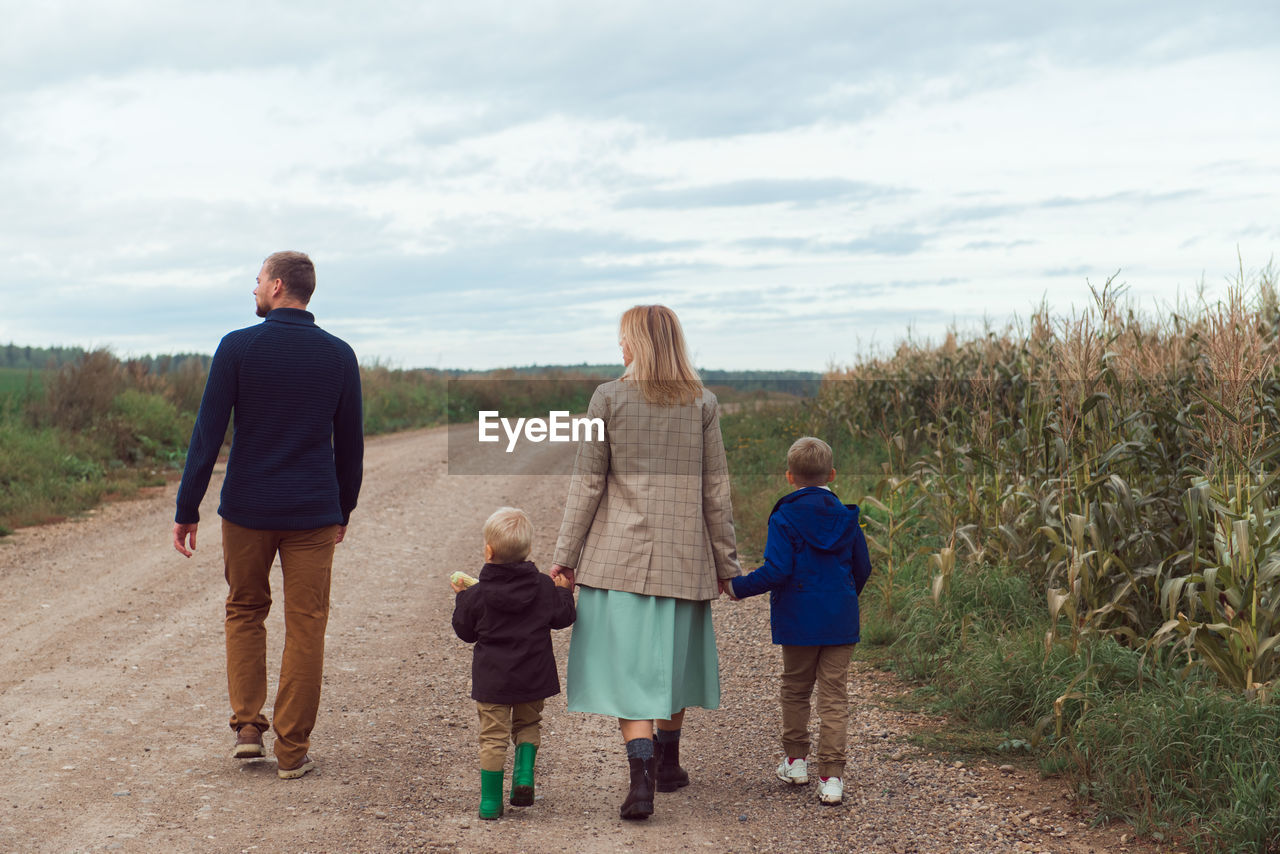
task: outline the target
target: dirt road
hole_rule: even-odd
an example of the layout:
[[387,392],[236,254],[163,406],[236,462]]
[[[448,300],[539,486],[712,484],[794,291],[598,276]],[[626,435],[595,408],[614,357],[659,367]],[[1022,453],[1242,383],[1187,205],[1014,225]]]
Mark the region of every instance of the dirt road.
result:
[[[694,784],[660,799],[650,822],[622,823],[616,811],[625,791],[625,765],[613,721],[565,712],[563,695],[548,701],[536,804],[491,823],[478,821],[474,706],[468,698],[470,649],[451,634],[449,571],[479,569],[481,521],[497,506],[512,503],[529,511],[537,530],[533,559],[548,564],[567,486],[565,476],[448,475],[446,432],[432,429],[369,442],[364,492],[335,564],[324,693],[312,750],[319,770],[297,782],[277,780],[273,760],[231,760],[221,628],[223,585],[217,513],[218,474],[203,508],[196,555],[186,561],[170,547],[174,487],[144,499],[110,505],[82,520],[20,531],[0,547],[0,851],[78,852],[617,851],[1119,851],[1122,829],[1088,830],[1071,814],[1061,786],[1022,768],[1005,774],[990,766],[963,767],[922,753],[904,740],[928,720],[885,708],[883,699],[902,690],[889,676],[859,668],[852,685],[851,758],[844,806],[819,808],[814,789],[788,791],[772,777],[778,724],[775,649],[769,643],[766,600],[715,603],[723,685],[722,710],[689,712],[683,750]],[[278,665],[282,625],[278,607],[268,620],[272,674]],[[570,632],[556,633],[562,669]]]

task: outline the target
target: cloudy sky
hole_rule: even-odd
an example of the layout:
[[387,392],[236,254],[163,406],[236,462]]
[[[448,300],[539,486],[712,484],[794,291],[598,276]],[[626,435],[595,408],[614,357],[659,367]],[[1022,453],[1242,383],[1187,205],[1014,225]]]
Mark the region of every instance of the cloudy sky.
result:
[[310,252],[320,275],[312,308],[322,326],[350,340],[361,357],[407,368],[617,361],[616,318],[636,302],[664,302],[678,311],[702,367],[820,369],[897,340],[1024,314],[1043,298],[1065,312],[1115,272],[1141,306],[1154,311],[1203,285],[1215,294],[1237,269],[1264,266],[1280,245],[1280,53],[1280,4],[1261,2],[867,2],[432,0],[186,3],[133,0],[0,2],[0,343],[112,346],[119,354],[212,350],[224,332],[253,322],[251,289],[263,256],[282,247]]

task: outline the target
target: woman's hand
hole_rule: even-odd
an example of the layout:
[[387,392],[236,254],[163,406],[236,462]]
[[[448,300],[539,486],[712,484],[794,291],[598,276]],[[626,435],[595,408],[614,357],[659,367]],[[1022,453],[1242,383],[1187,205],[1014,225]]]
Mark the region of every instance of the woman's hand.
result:
[[566,586],[559,584],[559,578],[566,578],[568,588],[571,589],[575,583],[575,573],[573,568],[555,564],[550,569],[549,574],[553,580],[557,582],[557,586]]
[[737,597],[734,594],[732,584],[732,579],[726,578],[722,578],[718,580],[720,591],[733,601],[738,601]]

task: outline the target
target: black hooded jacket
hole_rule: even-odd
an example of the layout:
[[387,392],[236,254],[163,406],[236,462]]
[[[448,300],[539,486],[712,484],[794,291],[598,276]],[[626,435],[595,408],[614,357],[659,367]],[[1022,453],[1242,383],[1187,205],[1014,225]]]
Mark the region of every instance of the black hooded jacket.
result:
[[452,622],[457,637],[474,644],[471,697],[478,702],[513,704],[533,701],[559,694],[560,688],[549,630],[565,628],[575,622],[576,610],[571,590],[557,587],[549,576],[542,574],[531,561],[509,564],[485,564],[479,575],[479,583],[457,594]]

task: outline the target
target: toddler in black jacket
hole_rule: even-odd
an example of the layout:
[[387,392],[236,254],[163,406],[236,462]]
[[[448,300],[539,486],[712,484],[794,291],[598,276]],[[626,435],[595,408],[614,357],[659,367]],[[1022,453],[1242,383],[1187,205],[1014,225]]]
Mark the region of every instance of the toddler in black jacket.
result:
[[457,595],[452,623],[458,638],[474,644],[471,695],[478,707],[481,778],[480,819],[495,819],[503,814],[502,793],[507,740],[516,745],[509,802],[517,807],[534,804],[534,765],[541,734],[540,722],[545,698],[561,692],[549,630],[571,626],[576,616],[571,583],[564,575],[554,580],[528,561],[533,532],[529,517],[517,508],[501,507],[484,523],[484,559],[478,582],[467,588],[460,579],[450,582]]

